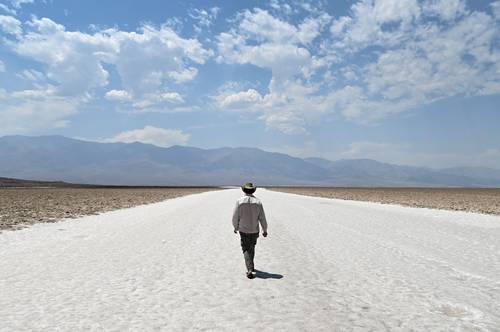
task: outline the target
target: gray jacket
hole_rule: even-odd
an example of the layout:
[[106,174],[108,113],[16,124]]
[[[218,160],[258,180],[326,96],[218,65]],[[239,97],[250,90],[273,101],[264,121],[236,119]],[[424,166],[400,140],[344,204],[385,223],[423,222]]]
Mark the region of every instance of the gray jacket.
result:
[[264,211],[262,204],[259,199],[252,195],[246,195],[237,201],[234,209],[232,221],[233,225],[235,231],[239,231],[245,233],[259,233],[259,221],[264,232],[267,232],[267,223]]

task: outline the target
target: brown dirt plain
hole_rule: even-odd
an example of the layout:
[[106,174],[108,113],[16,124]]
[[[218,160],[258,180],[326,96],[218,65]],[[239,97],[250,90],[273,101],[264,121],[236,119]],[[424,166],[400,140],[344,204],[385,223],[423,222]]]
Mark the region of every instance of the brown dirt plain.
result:
[[489,188],[485,189],[479,188],[362,188],[326,187],[272,187],[267,189],[289,193],[338,199],[377,202],[388,204],[397,204],[405,206],[474,212],[490,214],[500,215],[500,188]]
[[218,190],[218,188],[192,188],[185,188],[0,188],[0,231],[10,229],[19,229],[35,223],[54,222],[64,218],[73,218],[86,215],[90,215],[113,210],[162,201],[168,199],[211,190]]

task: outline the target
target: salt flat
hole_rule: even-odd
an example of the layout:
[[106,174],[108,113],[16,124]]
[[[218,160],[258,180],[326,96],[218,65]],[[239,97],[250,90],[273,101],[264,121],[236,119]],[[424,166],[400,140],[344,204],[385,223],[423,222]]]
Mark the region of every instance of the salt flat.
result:
[[0,325],[1,331],[155,330],[176,331],[197,330],[248,331],[362,331],[369,330],[500,331],[500,217],[468,213],[414,208],[293,195],[259,189],[255,195],[263,200],[269,223],[269,237],[259,237],[256,253],[256,268],[262,271],[257,279],[249,280],[244,277],[244,263],[237,235],[232,233],[231,216],[234,201],[241,195],[239,190],[207,192],[142,206],[51,224],[40,224],[18,231],[6,231],[0,234]]

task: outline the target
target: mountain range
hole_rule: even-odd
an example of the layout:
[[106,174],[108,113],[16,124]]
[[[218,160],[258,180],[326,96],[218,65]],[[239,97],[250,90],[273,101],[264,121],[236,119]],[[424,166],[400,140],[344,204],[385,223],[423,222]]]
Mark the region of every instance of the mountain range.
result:
[[319,158],[297,158],[283,153],[269,152],[254,148],[228,148],[206,149],[183,146],[174,146],[166,148],[140,143],[102,143],[85,141],[59,136],[5,136],[0,138],[0,177],[31,179],[45,181],[62,181],[75,183],[121,185],[237,185],[250,181],[260,185],[362,186],[422,186],[467,187],[500,187],[500,170],[476,167],[459,167],[443,169],[395,165],[368,159],[330,160]]

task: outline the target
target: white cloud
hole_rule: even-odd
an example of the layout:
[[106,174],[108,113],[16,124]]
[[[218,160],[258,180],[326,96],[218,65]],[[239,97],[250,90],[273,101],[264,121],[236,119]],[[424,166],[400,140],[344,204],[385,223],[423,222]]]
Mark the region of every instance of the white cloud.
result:
[[479,89],[478,94],[479,95],[489,95],[500,94],[500,81],[495,81],[497,82],[487,82]]
[[21,77],[20,78],[22,79],[34,82],[44,81],[45,80],[45,76],[42,72],[32,69],[25,69],[27,70],[23,70],[15,76]]
[[[309,123],[317,121],[330,113],[341,113],[345,118],[362,123],[370,123],[391,114],[402,112],[420,105],[460,93],[459,87],[450,82],[471,81],[471,77],[478,77],[478,73],[465,67],[452,73],[437,63],[442,72],[436,77],[432,61],[422,57],[422,49],[429,40],[420,34],[425,31],[419,25],[423,11],[416,0],[391,1],[360,1],[352,7],[352,16],[341,18],[332,23],[331,31],[334,44],[332,52],[328,52],[329,46],[323,49],[328,51],[313,56],[306,45],[315,39],[316,34],[322,31],[321,24],[312,24],[310,17],[297,26],[281,20],[262,10],[243,11],[235,29],[218,36],[219,61],[230,63],[252,64],[272,71],[267,93],[248,102],[252,95],[247,91],[224,92],[214,97],[220,107],[260,113],[259,118],[269,126],[288,133],[304,133]],[[351,57],[365,48],[380,45],[391,48],[389,52],[379,48],[371,55],[372,61],[363,66],[355,67],[349,64]],[[325,89],[322,74],[319,80],[314,76],[320,68],[337,67],[336,73],[345,80],[332,83],[335,89]],[[300,37],[301,26],[313,27],[305,30],[313,31],[309,37]],[[443,54],[452,50],[440,50],[437,45],[432,55]],[[481,31],[473,31],[470,35],[481,36]],[[320,46],[328,45],[328,41],[322,40]],[[445,30],[437,29],[437,33],[441,35]],[[445,37],[454,41],[454,35]],[[444,78],[440,82],[437,77]],[[326,17],[325,22],[331,21]]]
[[199,33],[204,29],[210,27],[216,19],[221,9],[215,6],[207,10],[203,9],[193,9],[189,14],[190,17],[198,21],[198,24],[194,25],[194,29]]
[[0,108],[0,123],[3,123],[0,127],[0,135],[17,134],[30,133],[53,128],[58,128],[66,126],[70,123],[67,118],[77,112],[79,101],[55,96],[50,91],[32,90],[24,90],[9,94],[4,92],[4,98],[0,98],[2,105]]
[[[322,109],[320,97],[310,96],[317,88],[305,86],[303,83],[288,81],[275,87],[273,82],[270,82],[271,92],[263,96],[254,89],[250,89],[242,91],[236,91],[230,88],[222,89],[214,98],[220,108],[231,110],[235,110],[244,113],[254,113],[258,114],[258,119],[263,120],[268,127],[274,128],[288,134],[305,133],[306,118],[313,118],[319,115],[318,110]],[[309,114],[304,114],[304,110],[309,110]],[[237,84],[235,88],[239,88]]]
[[34,2],[34,0],[11,0],[11,4],[12,4],[14,8],[19,9],[25,4],[30,4]]
[[[195,79],[198,72],[196,66],[204,63],[212,54],[210,50],[204,48],[200,42],[195,39],[183,39],[166,24],[158,28],[147,25],[143,26],[136,32],[128,32],[115,29],[95,28],[93,33],[86,33],[78,31],[68,31],[64,26],[49,19],[34,17],[25,24],[25,33],[20,32],[15,40],[8,41],[7,45],[19,55],[36,61],[44,65],[44,72],[26,69],[17,74],[18,77],[33,84],[37,89],[43,89],[46,82],[53,82],[51,98],[67,99],[74,107],[72,111],[94,98],[96,90],[107,86],[109,74],[104,65],[114,65],[122,83],[121,89],[108,90],[103,97],[111,101],[121,102],[120,111],[131,112],[178,112],[191,111],[197,107],[183,107],[184,99],[178,92],[171,91],[171,86]],[[14,93],[19,99],[23,94],[28,98],[38,93],[37,99],[44,96],[36,90],[26,90]],[[19,112],[9,111],[10,118]],[[62,117],[73,113],[61,112]],[[46,95],[49,104],[55,104]]]
[[193,67],[189,67],[189,68],[182,69],[178,71],[172,71],[167,74],[168,76],[178,83],[181,83],[193,80],[199,71],[197,69]]
[[105,142],[119,142],[128,143],[139,142],[149,144],[151,144],[162,147],[168,147],[174,145],[183,145],[187,143],[190,135],[180,130],[159,128],[152,126],[145,126],[144,128],[127,131],[122,132],[111,138],[103,140]]
[[365,97],[369,100],[373,101],[380,97],[395,106],[403,98],[408,101],[415,100],[415,103],[409,103],[400,110],[403,111],[419,104],[423,105],[444,98],[460,94],[477,95],[500,82],[500,74],[491,69],[492,63],[498,62],[499,55],[491,52],[496,28],[491,23],[491,18],[485,14],[474,13],[447,30],[434,30],[426,31],[426,39],[409,42],[401,48],[384,52],[378,57],[377,61],[366,66],[364,80],[368,89]]
[[176,92],[166,92],[161,94],[160,93],[159,98],[163,101],[165,101],[177,103],[183,103],[184,101],[184,100],[180,94]]
[[466,6],[465,1],[461,0],[428,0],[423,3],[423,9],[425,13],[431,16],[436,16],[446,21],[453,20],[462,15],[466,13]]
[[[315,117],[321,107],[312,106],[317,101],[317,97],[312,95],[318,91],[318,85],[308,82],[309,78],[319,69],[325,65],[324,61],[312,55],[309,49],[314,47],[314,43],[318,38],[327,23],[332,19],[326,14],[307,18],[297,25],[292,24],[273,16],[265,10],[256,9],[252,11],[244,11],[239,17],[236,28],[218,35],[218,61],[227,63],[244,64],[251,64],[271,71],[272,77],[268,86],[268,93],[263,95],[252,89],[244,91],[225,91],[214,97],[220,108],[237,109],[241,111],[259,113],[258,118],[265,121],[266,125],[287,133],[302,133],[306,122],[305,118]],[[280,6],[276,1],[272,6]]]
[[262,101],[262,96],[256,90],[252,89],[248,89],[247,91],[242,91],[234,93],[226,93],[216,96],[216,99],[221,107],[226,108],[239,108],[247,106],[252,107],[252,105],[259,106]]
[[[405,40],[405,31],[411,31],[411,24],[420,16],[421,10],[416,0],[389,0],[381,1],[361,0],[354,4],[351,8],[352,15],[342,17],[334,21],[330,29],[334,39],[332,45],[337,49],[346,49],[352,52],[368,46],[368,45],[375,46],[383,44],[389,46]],[[393,28],[388,29],[384,29],[385,25],[390,28],[392,24]]]
[[48,89],[31,89],[14,91],[9,94],[9,96],[13,98],[17,98],[21,100],[26,99],[35,99],[37,100],[50,99],[54,98],[54,89],[49,87]]
[[500,20],[500,1],[495,1],[490,4],[490,5],[493,12],[494,16],[497,20]]
[[316,15],[325,12],[324,6],[326,2],[320,1],[303,0],[301,1],[296,1],[296,5],[297,3],[301,8],[303,10],[309,13],[310,14],[314,14]]
[[[288,133],[305,132],[310,124],[339,114],[352,121],[367,123],[448,97],[485,95],[500,93],[500,52],[499,47],[500,1],[491,2],[491,12],[469,9],[463,0],[359,0],[351,8],[348,15],[333,20],[328,14],[318,13],[318,6],[305,4],[306,16],[296,1],[293,7],[283,1],[271,0],[269,12],[262,9],[245,10],[237,14],[227,30],[216,37],[218,63],[252,65],[267,71],[271,76],[264,90],[258,83],[218,92],[212,99],[218,107],[248,113],[268,126]],[[179,86],[197,78],[199,69],[214,53],[196,39],[184,38],[169,25],[155,26],[146,24],[136,31],[126,31],[94,27],[92,33],[67,30],[64,26],[46,18],[33,18],[23,24],[14,17],[1,15],[0,29],[12,37],[4,38],[6,46],[24,57],[39,63],[38,70],[26,69],[16,74],[30,85],[29,89],[8,94],[8,98],[27,96],[42,98],[49,82],[53,85],[51,98],[64,97],[78,104],[97,95],[120,103],[120,110],[141,111],[182,111],[194,108],[186,103],[186,90]],[[220,10],[215,7],[210,9],[197,9],[190,12],[200,30],[211,27]],[[117,72],[122,85],[114,90],[108,87],[109,66]],[[17,8],[26,1],[16,1]]]
[[[104,98],[117,102],[121,102],[120,109],[126,112],[180,112],[191,111],[197,107],[183,107],[184,99],[181,94],[170,90],[171,84],[177,84],[194,79],[198,71],[195,66],[202,64],[211,56],[211,51],[204,48],[196,39],[183,39],[166,25],[157,28],[145,25],[138,32],[127,32],[114,29],[99,29],[91,34],[78,31],[68,31],[64,26],[46,18],[33,18],[25,24],[25,34],[20,29],[20,22],[13,18],[3,18],[2,29],[17,34],[16,40],[9,40],[6,45],[20,55],[43,64],[44,72],[26,69],[17,74],[18,77],[31,83],[36,89],[3,93],[0,110],[0,122],[8,128],[9,133],[23,133],[67,125],[67,118],[92,99],[96,90],[107,86],[109,74],[103,64],[114,65],[122,81],[122,89],[110,90],[104,94]],[[53,82],[53,86],[46,83]]]
[[347,67],[343,67],[340,71],[342,75],[346,80],[350,81],[354,81],[358,79],[359,77],[358,73],[357,72],[357,68],[353,66],[345,66]]
[[135,33],[115,32],[110,35],[119,42],[119,50],[112,62],[116,64],[119,73],[126,89],[137,94],[147,93],[161,88],[166,79],[171,78],[178,82],[193,79],[198,71],[188,64],[203,64],[212,52],[207,50],[195,39],[184,39],[178,36],[170,27],[162,26],[159,30],[149,26],[145,26],[140,34]]
[[304,20],[297,26],[275,17],[265,10],[256,8],[252,11],[248,10],[244,11],[238,24],[238,31],[232,33],[247,39],[253,39],[259,42],[282,44],[296,44],[300,43],[307,44],[313,41],[320,34],[322,29],[330,22],[331,18],[326,12],[317,17],[309,17]]
[[125,90],[132,96],[139,98],[144,94],[159,91],[169,82],[179,83],[194,79],[198,70],[192,65],[203,64],[212,52],[206,49],[195,39],[185,39],[176,34],[171,28],[165,25],[157,28],[145,24],[138,32],[127,32],[114,29],[100,30],[92,34],[75,31],[67,31],[65,27],[47,18],[34,18],[26,24],[31,30],[20,37],[18,41],[9,44],[17,53],[47,65],[47,77],[58,83],[58,93],[69,96],[85,94],[108,84],[108,72],[103,68],[103,63],[115,65]]
[[0,10],[1,10],[8,14],[12,15],[16,15],[17,13],[15,9],[10,8],[4,4],[0,4]]
[[352,20],[352,18],[347,16],[342,16],[333,22],[330,28],[330,32],[334,35],[342,33],[346,27]]
[[282,132],[286,134],[301,134],[306,133],[305,125],[305,120],[298,113],[291,110],[285,110],[287,109],[261,116],[260,119],[264,120],[266,124],[270,127],[277,129]]
[[[144,110],[151,111],[157,111],[161,110],[161,112],[170,111],[185,111],[180,109],[174,110],[178,107],[171,108],[173,104],[180,104],[184,103],[184,99],[179,93],[175,92],[159,92],[155,93],[151,93],[142,95],[141,98],[136,98],[133,103],[133,107],[139,110],[144,111]],[[167,106],[167,107],[162,109],[161,108]]]
[[303,71],[306,71],[312,62],[311,55],[307,49],[287,44],[283,45],[271,43],[267,43],[256,46],[245,47],[242,53],[238,54],[240,63],[250,63],[263,68],[271,69],[274,77],[279,79],[278,83],[291,77],[297,75],[301,75]]
[[[218,61],[233,64],[251,64],[271,71],[272,75],[267,92],[249,102],[244,102],[253,95],[237,89],[220,92],[214,98],[220,108],[236,109],[245,113],[254,113],[269,126],[289,133],[304,132],[311,123],[340,114],[346,119],[360,123],[372,124],[390,115],[407,111],[442,99],[459,95],[472,96],[500,93],[500,53],[498,42],[499,23],[489,13],[468,10],[463,0],[358,0],[351,8],[349,15],[338,18],[332,22],[330,17],[308,17],[296,25],[260,9],[240,13],[231,29],[218,35]],[[322,34],[324,22],[330,22],[330,35],[325,38]],[[271,1],[270,8],[280,9],[282,2]],[[500,11],[500,0],[491,5],[493,12]]]
[[12,16],[0,15],[0,30],[1,30],[6,33],[11,35],[18,36],[22,34],[21,22]]
[[331,20],[331,16],[324,12],[322,15],[316,18],[308,18],[301,23],[298,27],[298,37],[300,41],[304,44],[308,44],[314,41],[318,37],[319,37],[321,32],[324,28]]
[[58,83],[58,92],[62,95],[70,96],[81,95],[95,88],[107,85],[108,81],[108,73],[103,67],[101,62],[105,57],[105,52],[110,53],[114,51],[114,46],[110,41],[108,37],[102,34],[89,35],[78,32],[67,32],[63,25],[58,24],[47,18],[37,19],[35,18],[27,25],[33,29],[21,37],[18,41],[10,46],[20,55],[31,58],[48,66],[46,73],[47,77]]
[[[326,101],[331,110],[342,113],[346,118],[359,122],[370,122],[392,114],[406,111],[441,99],[458,95],[477,95],[498,93],[500,84],[500,53],[495,45],[499,29],[498,24],[485,12],[467,11],[464,1],[454,0],[445,1],[435,0],[423,1],[420,6],[416,1],[359,1],[351,7],[352,15],[335,20],[330,29],[333,42],[325,48],[327,55],[336,60],[331,66],[340,67],[339,73],[349,73],[350,60],[359,55],[368,60],[357,70],[356,81],[343,84],[357,84],[352,86],[337,86],[337,91],[329,91]],[[346,99],[342,97],[348,91],[356,94]],[[443,22],[429,19],[438,15]],[[347,80],[351,80],[354,75],[344,76]]]
[[[219,107],[261,113],[257,116],[269,126],[288,133],[303,132],[309,124],[332,114],[342,114],[346,119],[361,123],[373,123],[393,114],[404,112],[442,99],[459,95],[471,96],[500,93],[500,52],[498,42],[499,23],[489,14],[479,11],[468,11],[462,0],[428,0],[421,2],[414,0],[388,0],[382,1],[360,0],[351,7],[351,14],[337,19],[330,24],[330,38],[315,41],[322,28],[318,18],[308,18],[296,26],[262,10],[244,11],[231,30],[218,35],[218,61],[235,64],[251,64],[271,71],[272,75],[266,94],[245,103],[251,94],[244,90],[225,91],[214,97]],[[322,80],[330,74],[329,85]],[[279,6],[279,2],[272,2],[271,7]],[[352,61],[360,64],[352,67]],[[493,9],[500,7],[494,2]],[[317,46],[321,51],[315,53]]]
[[105,97],[106,99],[114,101],[127,101],[131,100],[132,97],[131,96],[127,91],[123,90],[111,90],[106,92]]
[[[417,0],[381,0],[375,1],[373,6],[372,11],[369,16],[373,15],[377,23],[381,24],[391,22],[400,22],[407,23],[417,18],[420,14],[420,8]],[[369,1],[364,1],[363,4],[370,6]],[[365,11],[365,8],[361,9]]]
[[284,1],[276,0],[271,0],[269,4],[269,6],[277,12],[285,15],[290,15],[292,14],[297,11],[293,9],[292,8],[289,4]]
[[240,33],[242,33],[250,37],[260,41],[287,43],[290,41],[298,41],[297,28],[291,24],[276,18],[264,10],[256,8],[253,12],[248,10],[243,13],[242,17],[243,17],[239,24]]

